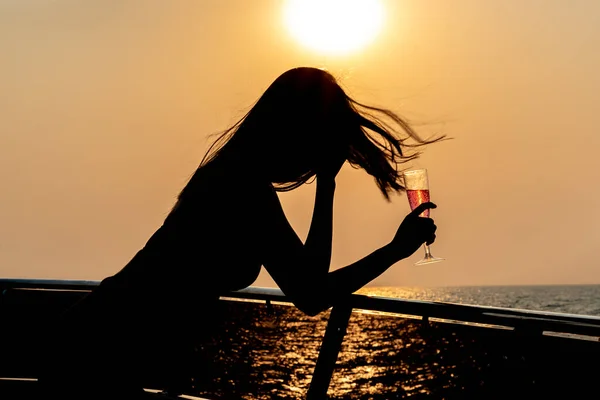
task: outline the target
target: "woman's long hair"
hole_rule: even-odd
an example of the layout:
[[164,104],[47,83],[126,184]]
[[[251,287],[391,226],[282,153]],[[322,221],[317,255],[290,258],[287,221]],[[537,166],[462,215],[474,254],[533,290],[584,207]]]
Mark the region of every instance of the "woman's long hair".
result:
[[404,191],[401,164],[418,158],[422,146],[442,140],[444,136],[426,140],[420,138],[407,121],[392,111],[359,103],[347,95],[330,73],[320,69],[303,67],[287,71],[276,79],[244,117],[219,135],[209,148],[201,162],[200,168],[233,154],[257,154],[257,163],[261,155],[279,161],[278,168],[283,168],[287,165],[295,165],[286,176],[272,182],[277,191],[286,191],[299,187],[317,174],[320,168],[335,156],[342,156],[355,168],[361,168],[374,178],[384,197],[389,200],[390,193]]

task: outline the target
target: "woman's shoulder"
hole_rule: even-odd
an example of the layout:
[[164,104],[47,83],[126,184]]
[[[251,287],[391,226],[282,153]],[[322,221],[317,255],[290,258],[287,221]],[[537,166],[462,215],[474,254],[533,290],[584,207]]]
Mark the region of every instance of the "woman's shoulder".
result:
[[240,195],[244,197],[253,196],[264,199],[273,199],[276,194],[273,185],[267,180],[238,164],[230,162],[215,162],[199,167],[195,174],[196,182],[194,182],[199,188],[202,187],[208,191],[219,191],[215,194],[222,194],[228,196],[238,197]]
[[210,216],[206,214],[225,216],[219,211],[227,210],[230,215],[241,213],[260,213],[267,207],[277,205],[279,201],[273,185],[250,174],[244,175],[243,170],[235,169],[230,166],[220,167],[216,164],[199,167],[181,193],[171,213],[188,217],[192,214]]

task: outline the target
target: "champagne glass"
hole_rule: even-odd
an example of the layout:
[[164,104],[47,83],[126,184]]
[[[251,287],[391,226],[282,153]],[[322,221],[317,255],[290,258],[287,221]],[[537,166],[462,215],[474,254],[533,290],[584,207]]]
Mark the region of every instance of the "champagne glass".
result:
[[[405,187],[411,210],[413,210],[421,204],[430,201],[430,195],[428,177],[426,169],[417,169],[415,170],[410,170],[403,173]],[[424,265],[442,261],[445,259],[432,256],[428,245],[424,243],[425,257],[421,260],[415,263],[415,265]],[[430,217],[430,210],[428,209],[421,213],[420,217]]]

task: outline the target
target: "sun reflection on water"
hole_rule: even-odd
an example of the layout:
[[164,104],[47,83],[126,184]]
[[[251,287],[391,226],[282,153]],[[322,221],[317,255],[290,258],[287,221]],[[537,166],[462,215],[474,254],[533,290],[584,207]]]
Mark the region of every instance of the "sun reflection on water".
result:
[[[556,346],[548,355],[535,349],[538,342],[525,346],[516,340],[513,332],[479,327],[431,322],[425,326],[420,319],[399,318],[375,313],[356,312],[352,314],[332,378],[328,396],[332,399],[365,399],[386,400],[394,398],[444,398],[448,399],[473,398],[507,398],[518,387],[534,399],[542,379],[552,382],[552,373],[583,375],[585,370],[567,357],[578,356],[565,351],[561,356]],[[209,361],[210,368],[196,376],[196,394],[211,398],[268,399],[304,399],[310,383],[329,316],[327,312],[315,317],[307,317],[292,307],[276,305],[270,311],[265,305],[232,302],[227,307],[227,316],[213,342],[205,346],[204,359]],[[570,366],[568,371],[544,367],[561,358]],[[410,289],[407,296],[417,296],[417,291]]]

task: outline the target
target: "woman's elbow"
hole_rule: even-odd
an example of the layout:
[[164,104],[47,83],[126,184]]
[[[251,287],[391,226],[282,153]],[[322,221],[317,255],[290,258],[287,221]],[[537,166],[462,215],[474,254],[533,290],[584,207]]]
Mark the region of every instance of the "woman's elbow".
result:
[[326,310],[330,308],[331,306],[328,301],[324,298],[316,298],[312,295],[310,299],[306,298],[300,298],[295,300],[294,304],[300,311],[309,316],[313,317]]
[[322,279],[315,278],[311,279],[298,279],[293,287],[287,287],[288,290],[284,292],[297,308],[305,314],[311,316],[315,316],[328,309],[332,306],[332,294],[327,284],[327,279]]

